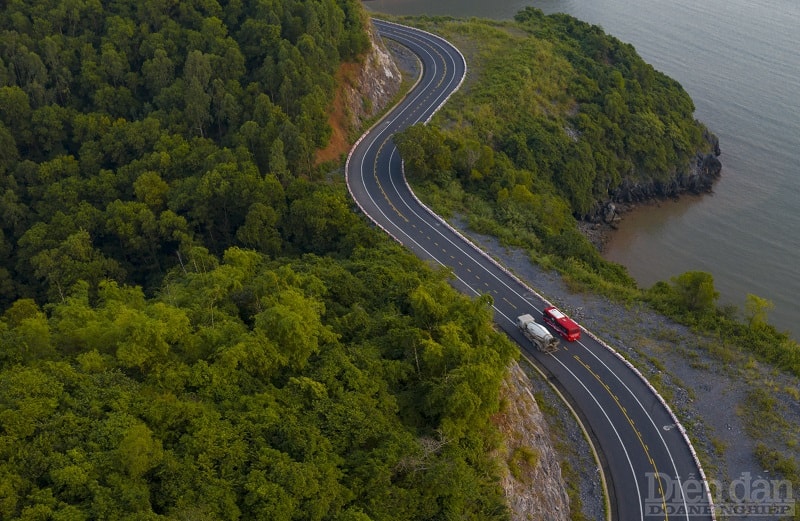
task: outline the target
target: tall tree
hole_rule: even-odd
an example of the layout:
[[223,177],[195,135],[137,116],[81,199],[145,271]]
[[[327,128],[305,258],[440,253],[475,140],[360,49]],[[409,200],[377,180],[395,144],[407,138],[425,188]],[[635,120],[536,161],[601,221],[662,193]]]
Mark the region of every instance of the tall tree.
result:
[[205,137],[205,126],[213,120],[210,112],[211,96],[207,91],[212,76],[211,61],[209,56],[197,50],[193,50],[188,54],[184,68],[184,73],[183,77],[185,85],[185,112],[188,124],[201,137]]

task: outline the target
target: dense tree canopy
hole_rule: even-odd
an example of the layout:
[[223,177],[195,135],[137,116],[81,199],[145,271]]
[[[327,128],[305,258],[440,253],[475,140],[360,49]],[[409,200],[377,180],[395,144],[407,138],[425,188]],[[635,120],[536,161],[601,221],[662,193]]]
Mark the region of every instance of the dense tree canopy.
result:
[[445,273],[435,273],[365,224],[352,210],[343,186],[314,164],[313,153],[329,141],[328,112],[335,88],[334,75],[343,61],[357,60],[369,44],[362,7],[356,0],[52,1],[10,0],[0,12],[0,519],[306,519],[351,521],[373,519],[505,519],[507,515],[489,451],[498,444],[489,418],[498,408],[498,386],[515,351],[506,338],[493,332],[489,302],[461,297],[447,283]]
[[505,509],[486,454],[491,445],[489,415],[497,409],[498,386],[515,348],[491,329],[491,309],[485,300],[470,301],[395,245],[357,250],[347,262],[313,255],[275,262],[252,250],[229,248],[219,262],[207,256],[164,285],[158,298],[147,299],[139,288],[103,281],[93,305],[85,281],[44,313],[33,300],[20,299],[0,317],[0,476],[0,518],[9,519],[165,518],[170,519],[431,519],[449,517],[480,520],[505,518]]
[[[288,232],[280,233],[291,206],[283,190],[297,178],[314,176],[312,154],[329,140],[328,109],[334,90],[334,74],[342,61],[356,59],[368,46],[361,8],[356,0],[177,2],[79,1],[66,3],[9,1],[0,14],[0,211],[2,231],[2,304],[7,305],[15,296],[62,297],[67,286],[78,280],[111,278],[141,284],[150,290],[192,248],[200,245],[218,254],[231,245],[254,247],[272,255],[281,252]],[[253,229],[264,224],[273,231],[258,239]]]

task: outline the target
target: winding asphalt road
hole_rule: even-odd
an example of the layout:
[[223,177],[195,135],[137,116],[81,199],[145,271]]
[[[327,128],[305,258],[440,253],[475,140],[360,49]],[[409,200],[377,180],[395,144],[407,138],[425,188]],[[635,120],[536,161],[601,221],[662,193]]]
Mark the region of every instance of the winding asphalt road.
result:
[[428,120],[460,86],[466,74],[466,61],[456,48],[439,37],[416,29],[379,20],[372,20],[381,37],[394,40],[417,54],[422,65],[422,73],[416,85],[396,107],[357,142],[347,160],[346,173],[349,190],[360,208],[372,221],[421,258],[452,269],[454,286],[468,295],[490,294],[493,298],[496,324],[519,344],[525,356],[532,360],[571,403],[598,449],[609,490],[611,518],[625,521],[651,519],[714,519],[704,476],[685,432],[668,407],[641,375],[608,346],[584,329],[581,341],[569,343],[562,340],[560,349],[551,355],[537,352],[515,327],[514,319],[525,312],[539,317],[548,303],[532,289],[486,255],[421,203],[410,190],[403,176],[401,158],[392,141],[392,135],[405,127]]

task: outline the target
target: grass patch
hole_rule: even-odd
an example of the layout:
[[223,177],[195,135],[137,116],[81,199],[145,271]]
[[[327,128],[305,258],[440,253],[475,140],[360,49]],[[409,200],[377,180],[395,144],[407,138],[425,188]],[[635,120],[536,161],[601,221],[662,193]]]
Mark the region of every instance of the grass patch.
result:
[[526,474],[532,472],[538,463],[540,456],[539,452],[533,448],[526,446],[522,446],[515,449],[508,461],[508,466],[512,475],[519,481],[524,483]]
[[776,472],[788,480],[796,483],[800,478],[800,469],[796,458],[785,454],[762,443],[756,445],[755,454],[756,458],[763,467],[771,472]]

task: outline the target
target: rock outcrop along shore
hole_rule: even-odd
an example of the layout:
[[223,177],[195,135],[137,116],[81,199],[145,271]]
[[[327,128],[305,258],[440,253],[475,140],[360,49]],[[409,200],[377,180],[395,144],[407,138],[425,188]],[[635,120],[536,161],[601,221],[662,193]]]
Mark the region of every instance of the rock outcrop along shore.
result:
[[619,214],[624,212],[631,204],[660,199],[676,198],[685,193],[698,194],[712,192],[713,184],[720,178],[722,171],[722,164],[719,158],[721,154],[718,138],[712,133],[708,131],[704,133],[704,138],[709,145],[709,152],[699,151],[685,170],[678,172],[668,180],[644,177],[639,179],[629,178],[624,179],[620,185],[609,193],[609,198],[598,203],[594,211],[584,220],[594,223],[612,224],[619,219]]

